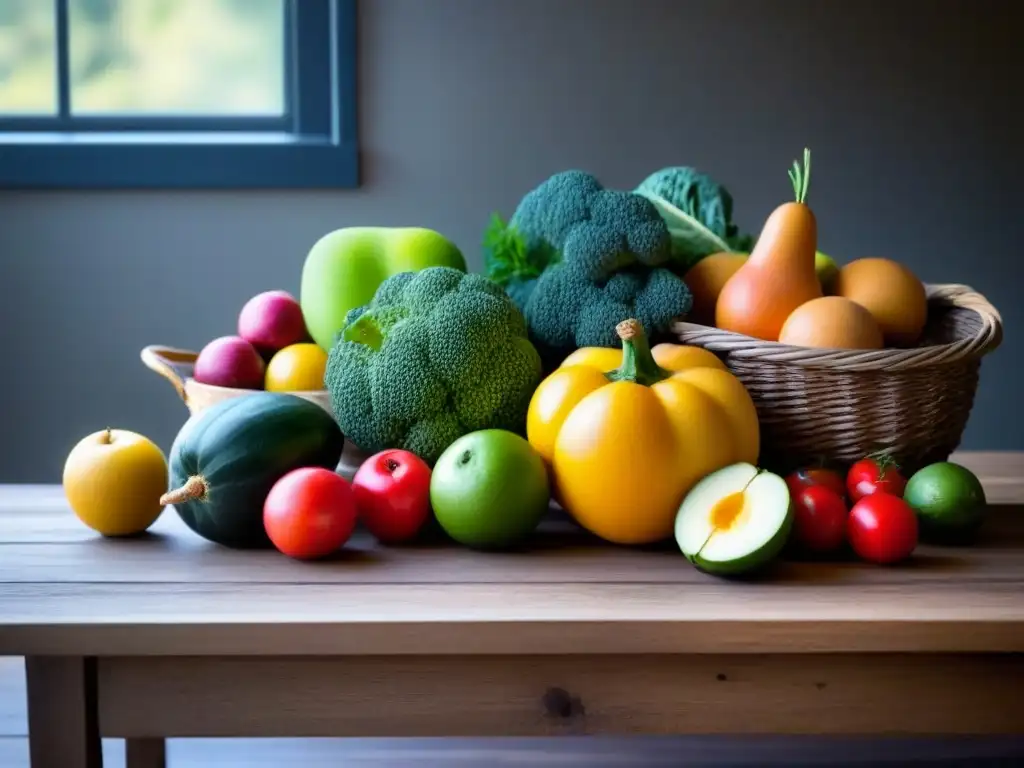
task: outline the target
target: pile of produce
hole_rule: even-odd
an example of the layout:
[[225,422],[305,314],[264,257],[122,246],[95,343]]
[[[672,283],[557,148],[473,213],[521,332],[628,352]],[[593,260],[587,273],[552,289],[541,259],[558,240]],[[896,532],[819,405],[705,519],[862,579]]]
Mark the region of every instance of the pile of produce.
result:
[[802,165],[796,161],[790,173],[795,198],[772,211],[749,255],[741,253],[716,253],[694,265],[683,277],[699,295],[700,315],[688,319],[762,340],[809,348],[866,349],[915,346],[921,339],[927,320],[928,306],[924,284],[904,265],[887,258],[861,258],[840,266],[818,250],[817,219],[807,201],[811,167],[810,151],[805,151]]
[[[254,296],[240,312],[237,334],[206,345],[195,365],[197,381],[240,389],[236,396],[191,415],[165,456],[151,440],[127,430],[102,430],[79,441],[67,459],[63,479],[70,506],[84,523],[105,536],[126,536],[146,530],[169,504],[193,532],[218,545],[241,549],[271,547],[303,561],[324,558],[343,548],[359,524],[386,546],[414,540],[432,519],[453,541],[478,550],[524,546],[554,502],[594,536],[621,547],[673,541],[686,560],[707,573],[748,574],[781,557],[856,557],[885,565],[906,560],[920,539],[967,544],[982,524],[986,499],[977,478],[955,463],[932,464],[908,478],[883,454],[867,456],[849,468],[808,467],[785,477],[759,466],[760,424],[747,388],[712,352],[660,339],[674,319],[685,317],[766,340],[812,347],[876,348],[918,343],[928,314],[923,285],[905,267],[887,259],[862,259],[840,266],[817,250],[817,224],[807,201],[810,153],[791,172],[795,199],[773,210],[756,242],[732,221],[732,198],[725,188],[689,166],[655,171],[631,191],[611,190],[581,170],[557,173],[525,195],[507,222],[495,216],[485,238],[485,274],[469,273],[459,249],[440,233],[420,228],[352,227],[329,233],[312,246],[303,267],[300,299],[276,290]],[[347,442],[367,456],[350,482],[335,471]],[[327,390],[334,414],[291,393],[311,389]]]
[[650,334],[664,333],[673,319],[690,311],[693,297],[682,275],[689,264],[732,243],[745,242],[730,221],[732,202],[727,190],[690,167],[667,168],[646,179],[635,192],[605,189],[594,176],[578,170],[555,174],[525,196],[507,223],[496,214],[485,236],[485,266],[488,276],[506,289],[526,318],[530,337],[550,369],[574,349],[591,346],[613,347],[618,343],[613,328],[627,318],[636,318]]
[[311,342],[299,302],[288,291],[272,290],[257,294],[245,303],[238,316],[237,334],[218,337],[207,343],[199,353],[194,365],[193,378],[199,383],[235,389],[277,392],[322,390],[327,355],[319,346]]

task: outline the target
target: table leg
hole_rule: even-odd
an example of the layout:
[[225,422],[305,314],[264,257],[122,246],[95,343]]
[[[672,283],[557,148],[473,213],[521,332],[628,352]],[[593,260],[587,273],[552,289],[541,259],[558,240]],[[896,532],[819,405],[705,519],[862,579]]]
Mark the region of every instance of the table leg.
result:
[[161,738],[128,738],[126,742],[126,768],[166,768],[166,759],[165,740]]
[[45,657],[29,657],[25,659],[28,708],[30,762],[31,768],[102,768],[102,754],[97,715],[96,676],[96,659],[77,657]]

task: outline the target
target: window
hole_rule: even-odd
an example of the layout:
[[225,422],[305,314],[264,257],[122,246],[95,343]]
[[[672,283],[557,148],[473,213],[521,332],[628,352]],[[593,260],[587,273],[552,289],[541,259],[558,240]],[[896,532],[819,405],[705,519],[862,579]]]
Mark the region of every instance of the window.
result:
[[356,0],[0,0],[0,186],[10,188],[245,188],[353,187],[358,181],[355,78]]

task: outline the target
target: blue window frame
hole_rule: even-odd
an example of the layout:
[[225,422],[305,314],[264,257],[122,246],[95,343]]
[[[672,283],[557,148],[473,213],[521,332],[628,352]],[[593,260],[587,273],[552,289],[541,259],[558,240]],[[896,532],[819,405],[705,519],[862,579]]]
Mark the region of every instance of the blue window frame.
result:
[[0,187],[45,189],[178,188],[339,188],[359,186],[356,106],[356,0],[284,0],[284,107],[280,116],[130,116],[73,114],[70,103],[68,0],[55,1],[57,107],[50,116],[0,114]]

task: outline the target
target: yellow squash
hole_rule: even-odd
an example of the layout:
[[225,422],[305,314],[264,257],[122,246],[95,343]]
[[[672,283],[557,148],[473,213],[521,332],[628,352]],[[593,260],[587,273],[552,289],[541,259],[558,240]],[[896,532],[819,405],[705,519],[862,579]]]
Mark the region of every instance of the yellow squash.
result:
[[711,352],[698,348],[659,343],[652,351],[639,321],[630,319],[616,327],[623,350],[588,348],[577,350],[539,385],[531,400],[527,420],[527,439],[548,463],[559,502],[585,528],[605,540],[623,545],[657,542],[672,535],[675,516],[686,493],[708,473],[736,462],[758,463],[759,425],[753,402],[742,383]]

